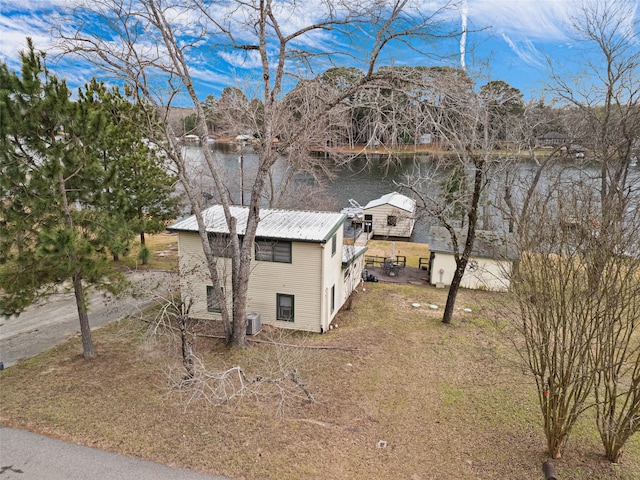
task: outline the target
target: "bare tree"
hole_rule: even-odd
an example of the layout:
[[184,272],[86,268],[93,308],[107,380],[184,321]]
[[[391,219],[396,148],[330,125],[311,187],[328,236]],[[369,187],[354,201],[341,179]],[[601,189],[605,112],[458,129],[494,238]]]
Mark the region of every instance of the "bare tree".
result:
[[544,191],[537,190],[529,199],[528,220],[520,225],[516,236],[521,258],[512,278],[512,287],[519,300],[520,310],[514,322],[523,339],[522,350],[526,365],[535,378],[549,452],[553,458],[560,458],[572,428],[581,413],[588,408],[595,376],[587,360],[593,343],[598,340],[598,326],[588,318],[592,299],[584,292],[584,263],[580,261],[584,245],[582,233],[579,229],[581,218],[571,218],[584,207],[581,197],[571,188],[568,193],[563,190],[572,183],[566,182]]
[[235,405],[246,400],[257,400],[274,406],[276,417],[284,417],[288,406],[295,402],[315,403],[316,399],[303,377],[309,365],[309,357],[304,344],[299,342],[295,344],[287,343],[287,333],[276,329],[263,340],[259,372],[252,372],[238,365],[209,370],[197,355],[192,356],[192,375],[186,376],[169,371],[169,387],[185,397],[187,406],[198,401],[204,401],[214,406]]
[[573,426],[581,412],[593,406],[596,412],[596,420],[607,458],[618,462],[626,441],[640,428],[640,345],[638,338],[640,292],[637,279],[640,272],[640,190],[637,177],[630,168],[640,137],[640,111],[637,100],[640,93],[639,48],[630,41],[629,18],[633,18],[633,6],[624,1],[584,3],[573,30],[599,53],[583,65],[585,71],[578,74],[556,73],[553,92],[566,106],[563,110],[572,142],[579,142],[584,148],[589,165],[574,157],[571,168],[535,176],[520,197],[516,234],[521,254],[521,261],[514,273],[512,285],[519,298],[521,315],[516,321],[524,343],[524,357],[537,385],[549,451],[554,458],[560,456]]
[[449,231],[456,267],[449,291],[442,321],[447,324],[452,321],[456,297],[470,257],[472,253],[477,229],[481,228],[482,201],[487,192],[491,175],[504,161],[496,151],[502,129],[491,129],[492,116],[496,107],[508,100],[498,90],[486,89],[479,92],[475,90],[472,79],[462,71],[450,69],[435,70],[426,79],[427,83],[423,85],[426,106],[421,110],[429,119],[441,148],[445,151],[434,165],[433,169],[410,179],[408,186],[420,200],[421,208]]
[[[246,306],[252,252],[265,190],[271,169],[285,151],[290,158],[301,149],[293,148],[313,130],[316,121],[359,88],[373,79],[378,62],[387,47],[399,41],[411,45],[434,33],[435,17],[440,11],[425,15],[418,2],[403,0],[392,2],[340,2],[322,1],[312,5],[306,2],[282,2],[270,0],[212,2],[199,0],[141,0],[134,2],[115,0],[83,1],[74,14],[77,27],[73,32],[60,29],[60,46],[65,52],[83,57],[128,84],[141,100],[155,107],[149,120],[159,120],[165,134],[159,141],[174,165],[196,218],[213,285],[222,308],[221,315],[227,341],[238,349],[246,346]],[[204,156],[227,221],[232,270],[232,311],[227,308],[217,266],[218,262],[210,246],[202,211],[201,191],[193,188],[186,160],[167,121],[168,106],[178,99],[188,98],[195,107],[197,133],[205,146],[208,139],[206,115],[195,89],[194,73],[197,49],[201,47],[234,53],[259,63],[259,90],[263,100],[259,123],[255,132],[258,142],[259,165],[251,188],[247,220],[238,231],[237,219],[231,214],[231,201],[214,154],[205,147]],[[363,77],[359,82],[330,96],[321,107],[304,117],[304,121],[293,124],[286,122],[289,113],[283,100],[288,76],[298,78],[311,70],[313,62],[354,61],[363,57]],[[352,39],[358,25],[369,33],[366,52],[354,52],[353,44],[333,42],[324,49],[314,46],[316,37],[334,31],[343,35],[342,41]],[[306,18],[311,5],[316,20],[297,27],[289,20],[294,17]],[[285,143],[278,137],[287,132]]]

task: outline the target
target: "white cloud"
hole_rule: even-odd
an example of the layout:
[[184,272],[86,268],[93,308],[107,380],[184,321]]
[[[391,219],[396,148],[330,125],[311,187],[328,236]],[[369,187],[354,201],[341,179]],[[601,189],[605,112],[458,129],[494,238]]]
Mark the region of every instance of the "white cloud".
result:
[[574,0],[468,0],[469,6],[469,17],[477,28],[489,28],[495,33],[508,35],[512,38],[525,38],[532,41],[539,40],[563,40],[567,38],[567,27],[575,4]]
[[251,69],[261,68],[261,60],[257,51],[237,52],[236,51],[230,52],[223,51],[218,53],[218,56],[223,60],[235,68]]
[[512,40],[505,32],[502,35],[503,40],[508,44],[511,49],[518,57],[522,62],[529,66],[541,68],[546,68],[545,57],[534,45],[529,39],[523,39],[517,43]]
[[[29,12],[21,12],[11,15],[0,15],[0,36],[3,40],[0,43],[0,58],[7,63],[12,65],[16,63],[18,58],[18,52],[26,49],[26,38],[31,36],[37,49],[42,50],[48,49],[52,43],[48,25],[45,20],[39,17],[35,17]],[[7,12],[4,7],[0,2],[0,11]]]

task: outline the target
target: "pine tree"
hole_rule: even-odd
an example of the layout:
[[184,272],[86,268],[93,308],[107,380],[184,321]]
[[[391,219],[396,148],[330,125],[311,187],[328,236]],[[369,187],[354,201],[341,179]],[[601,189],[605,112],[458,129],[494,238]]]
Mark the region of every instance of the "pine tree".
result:
[[22,68],[20,73],[10,72],[5,64],[0,65],[0,224],[0,313],[7,315],[18,314],[37,298],[64,287],[71,287],[74,291],[80,324],[84,358],[95,357],[89,324],[86,291],[88,285],[110,286],[117,275],[107,260],[105,239],[120,233],[109,229],[116,223],[107,221],[112,213],[106,206],[110,185],[115,178],[113,168],[104,168],[99,148],[102,132],[108,130],[109,118],[82,94],[77,101],[71,101],[71,93],[65,83],[47,70],[44,54],[35,51],[32,41],[28,39],[28,50],[21,53]]

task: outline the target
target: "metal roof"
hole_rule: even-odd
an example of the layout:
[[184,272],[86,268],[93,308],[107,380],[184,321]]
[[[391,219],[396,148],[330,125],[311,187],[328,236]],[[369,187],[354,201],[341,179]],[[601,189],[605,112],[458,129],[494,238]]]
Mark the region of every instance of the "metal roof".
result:
[[[476,235],[471,255],[476,257],[498,259],[508,259],[513,260],[517,258],[514,246],[511,238],[507,235],[496,231],[480,230],[476,230]],[[431,226],[429,236],[429,250],[434,252],[447,253],[453,254],[453,247],[450,233],[445,227],[435,226]],[[466,240],[466,233],[456,229],[458,240],[458,246],[461,254]]]
[[368,209],[383,205],[388,204],[401,209],[405,210],[409,212],[414,212],[416,207],[416,202],[412,199],[408,197],[397,192],[392,192],[381,197],[377,199],[370,201],[364,208],[365,210]]
[[342,253],[342,261],[343,265],[350,263],[355,259],[363,254],[368,248],[367,246],[344,245]]
[[[344,223],[346,215],[339,213],[329,212],[302,211],[275,209],[260,209],[260,221],[255,235],[259,238],[268,238],[312,242],[326,242]],[[211,233],[228,234],[229,232],[223,210],[221,205],[213,205],[202,212],[207,231]],[[231,215],[237,219],[237,231],[242,236],[245,231],[249,207],[231,206]],[[198,232],[197,219],[193,215],[166,228],[173,231]]]

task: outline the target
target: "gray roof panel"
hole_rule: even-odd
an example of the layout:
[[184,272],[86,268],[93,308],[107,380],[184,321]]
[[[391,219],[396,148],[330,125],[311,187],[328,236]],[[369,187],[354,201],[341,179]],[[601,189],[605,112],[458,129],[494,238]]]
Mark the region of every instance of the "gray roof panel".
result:
[[[260,209],[260,220],[257,231],[257,237],[312,242],[326,242],[343,224],[346,218],[344,214],[332,212],[323,212],[270,209]],[[223,210],[221,205],[213,205],[202,212],[207,231],[211,233],[228,234],[229,232]],[[240,235],[245,233],[249,207],[231,206],[231,215],[237,219],[237,230]],[[198,232],[198,228],[195,214],[168,227],[170,231]]]
[[[499,259],[505,259],[515,260],[517,257],[511,236],[507,234],[502,234],[498,231],[476,230],[476,235],[471,255],[477,257]],[[429,247],[430,251],[444,253],[449,253],[453,254],[453,246],[450,233],[445,227],[435,226],[430,226]],[[459,252],[462,253],[466,239],[466,231],[457,230]]]

